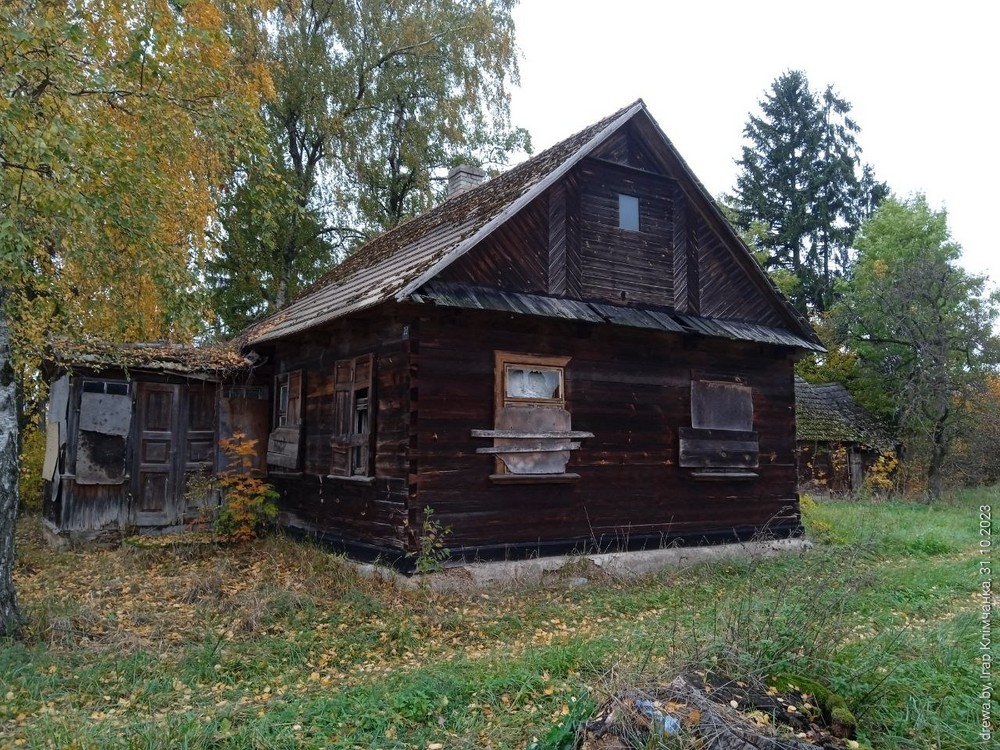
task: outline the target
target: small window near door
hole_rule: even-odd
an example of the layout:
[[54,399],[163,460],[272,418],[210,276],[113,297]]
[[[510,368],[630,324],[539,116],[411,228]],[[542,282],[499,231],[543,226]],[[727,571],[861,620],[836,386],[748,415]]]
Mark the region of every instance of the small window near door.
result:
[[331,442],[332,451],[330,469],[330,476],[365,478],[373,476],[372,426],[373,406],[373,375],[374,359],[371,353],[350,359],[336,361],[334,368],[335,392],[334,417],[335,433]]
[[635,196],[624,194],[619,194],[619,228],[624,230],[637,231],[640,229],[639,211],[639,198]]
[[267,463],[274,466],[290,470],[297,470],[300,464],[302,423],[301,415],[302,393],[302,370],[296,370],[277,376],[274,390],[277,395],[274,414],[274,428],[269,436],[268,442]]

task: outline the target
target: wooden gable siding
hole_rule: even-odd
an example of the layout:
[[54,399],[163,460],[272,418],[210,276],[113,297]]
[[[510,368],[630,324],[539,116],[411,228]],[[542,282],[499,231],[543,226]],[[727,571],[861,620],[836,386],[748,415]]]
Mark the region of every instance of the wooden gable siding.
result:
[[[583,298],[668,306],[673,304],[672,218],[673,182],[662,177],[604,161],[588,159],[579,166],[579,242],[570,250],[578,253],[579,290]],[[639,231],[619,229],[619,194],[634,196],[639,198]]]
[[530,204],[476,247],[445,270],[437,277],[442,280],[499,288],[522,292],[546,292],[548,288],[549,262],[548,235],[549,231],[548,200],[543,196]]
[[[625,543],[629,537],[724,537],[769,525],[781,532],[798,527],[794,433],[792,363],[770,347],[705,341],[693,350],[678,336],[607,326],[594,326],[468,311],[429,315],[420,321],[419,352],[411,363],[419,385],[414,404],[416,419],[412,458],[416,472],[411,478],[411,508],[433,507],[436,520],[452,529],[447,541],[452,549],[506,544],[535,545],[592,541]],[[475,453],[485,442],[471,437],[471,430],[490,429],[494,419],[494,350],[570,356],[565,375],[567,405],[574,429],[594,432],[573,455],[566,470],[582,477],[574,483],[506,486],[490,483],[494,457]],[[690,401],[692,371],[728,372],[740,377],[753,388],[754,426],[760,438],[759,478],[748,481],[704,482],[678,466],[678,428],[691,426]]]
[[[279,506],[288,525],[310,533],[329,533],[344,541],[399,549],[403,540],[409,464],[409,332],[404,323],[389,316],[371,315],[341,320],[277,343],[271,353],[277,374],[302,370],[304,401],[303,432],[304,447],[302,472],[271,471],[269,478],[280,494]],[[334,436],[335,362],[373,352],[374,358],[373,390],[376,407],[373,413],[373,477],[368,480],[330,476]]]
[[697,244],[700,261],[699,267],[700,295],[700,314],[709,317],[747,321],[769,326],[782,327],[786,324],[773,300],[767,295],[761,293],[760,288],[746,272],[733,261],[721,238],[708,226],[700,215],[695,221],[694,240]]
[[651,173],[664,174],[661,163],[655,157],[632,123],[628,123],[611,136],[591,154],[595,158],[635,168]]

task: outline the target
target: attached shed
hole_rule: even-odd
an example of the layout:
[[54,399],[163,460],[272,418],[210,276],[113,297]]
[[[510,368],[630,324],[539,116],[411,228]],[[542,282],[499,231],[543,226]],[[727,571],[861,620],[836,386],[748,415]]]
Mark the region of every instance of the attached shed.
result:
[[268,479],[280,492],[284,526],[371,555],[400,559],[418,552],[426,508],[447,532],[444,541],[456,556],[534,555],[571,549],[652,546],[675,542],[736,541],[763,532],[786,536],[800,532],[795,455],[794,361],[805,352],[823,350],[814,332],[774,287],[640,100],[505,173],[469,188],[470,171],[456,174],[456,189],[442,204],[369,242],[280,312],[243,332],[239,344],[268,363],[274,396],[267,442]]
[[858,403],[844,386],[838,383],[812,384],[797,376],[795,380],[797,457],[800,487],[811,491],[845,493],[860,491],[864,487],[865,479],[878,460],[894,450],[895,444],[890,432],[880,421]]
[[[176,527],[195,519],[210,498],[193,497],[186,490],[189,477],[216,471],[220,466],[219,439],[239,430],[254,434],[266,431],[270,413],[268,385],[256,386],[249,384],[252,361],[232,347],[193,347],[168,344],[115,344],[89,341],[54,345],[47,367],[50,377],[50,396],[46,422],[45,490],[43,509],[44,527],[51,540],[112,541],[129,530],[154,531]],[[264,468],[263,448],[259,463]]]

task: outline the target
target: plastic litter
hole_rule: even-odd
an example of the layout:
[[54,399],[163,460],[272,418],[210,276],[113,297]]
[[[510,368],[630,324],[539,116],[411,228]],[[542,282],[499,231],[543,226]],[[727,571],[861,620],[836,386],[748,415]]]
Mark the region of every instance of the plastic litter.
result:
[[635,699],[634,704],[637,709],[651,721],[651,728],[662,734],[678,734],[681,729],[681,724],[678,718],[662,711],[651,701],[645,699]]

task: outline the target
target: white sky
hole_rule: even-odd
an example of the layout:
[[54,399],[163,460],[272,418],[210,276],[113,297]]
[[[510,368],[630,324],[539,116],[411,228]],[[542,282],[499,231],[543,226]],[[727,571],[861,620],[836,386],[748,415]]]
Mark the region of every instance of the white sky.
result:
[[923,191],[934,207],[947,207],[953,238],[964,247],[963,265],[1000,283],[995,233],[997,199],[992,194],[1000,177],[996,105],[1000,72],[1000,7],[986,1],[952,0],[946,3],[886,0],[824,2],[781,0],[655,2],[648,0],[523,0],[514,13],[521,52],[521,86],[513,92],[513,122],[530,131],[536,152],[640,98],[713,196],[733,189],[745,122],[775,78],[788,69],[803,69],[814,92],[830,84],[852,104],[864,158],[900,197]]

